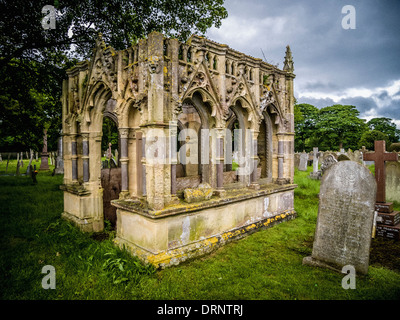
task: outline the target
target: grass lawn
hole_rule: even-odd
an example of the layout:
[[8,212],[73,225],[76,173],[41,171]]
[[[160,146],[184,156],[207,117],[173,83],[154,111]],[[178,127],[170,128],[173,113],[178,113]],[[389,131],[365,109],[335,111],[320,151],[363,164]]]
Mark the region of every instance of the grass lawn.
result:
[[[62,182],[62,175],[51,176],[51,171],[37,174],[38,185],[33,185],[30,176],[0,176],[0,275],[1,299],[204,299],[209,300],[232,299],[295,299],[299,300],[322,299],[400,299],[400,242],[377,239],[372,239],[369,274],[365,276],[357,276],[356,289],[344,290],[341,285],[343,274],[323,269],[302,265],[302,258],[311,254],[318,207],[319,181],[308,179],[309,172],[296,171],[295,181],[299,186],[295,191],[295,208],[298,214],[297,218],[251,235],[243,239],[230,243],[207,256],[163,270],[155,270],[150,266],[145,266],[136,259],[113,245],[114,231],[107,227],[103,234],[83,234],[73,226],[60,218],[63,207],[63,194],[59,187]],[[56,271],[56,290],[44,290],[40,284],[44,276],[41,272],[44,265],[53,265]],[[0,165],[0,174],[4,174],[5,160]],[[395,208],[400,211],[400,203],[395,203]]]

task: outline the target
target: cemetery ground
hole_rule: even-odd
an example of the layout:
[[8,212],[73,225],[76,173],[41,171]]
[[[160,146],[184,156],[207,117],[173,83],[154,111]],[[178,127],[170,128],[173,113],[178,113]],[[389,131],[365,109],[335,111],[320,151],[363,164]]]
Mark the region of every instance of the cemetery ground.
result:
[[[255,233],[221,247],[209,255],[162,270],[156,270],[152,267],[143,265],[140,261],[114,246],[112,242],[115,232],[108,226],[102,234],[85,234],[60,217],[63,209],[63,194],[59,187],[62,182],[62,175],[51,176],[52,171],[39,172],[37,176],[38,185],[33,185],[31,178],[26,176],[5,176],[5,160],[0,165],[0,274],[1,300],[58,299],[192,299],[217,300],[221,299],[322,300],[357,300],[400,299],[400,242],[377,238],[372,240],[369,272],[366,276],[356,275],[356,289],[343,289],[342,280],[345,275],[329,270],[302,265],[303,258],[311,254],[318,209],[319,180],[312,180],[308,177],[312,167],[307,172],[295,171],[295,183],[299,185],[295,192],[295,209],[299,215],[295,219]],[[56,289],[43,289],[41,283],[44,276],[41,272],[44,265],[53,265],[56,272]],[[15,164],[11,160],[8,173],[15,173]],[[395,209],[400,210],[400,204],[395,202]]]

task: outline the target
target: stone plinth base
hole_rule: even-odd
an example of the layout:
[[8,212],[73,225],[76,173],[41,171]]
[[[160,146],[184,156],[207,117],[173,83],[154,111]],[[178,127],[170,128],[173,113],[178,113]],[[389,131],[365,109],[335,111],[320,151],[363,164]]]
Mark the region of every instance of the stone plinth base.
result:
[[389,225],[393,226],[399,224],[400,222],[400,211],[394,211],[390,213],[384,213],[380,212],[378,213],[377,222],[378,224]]
[[315,259],[311,256],[310,256],[303,258],[303,265],[307,265],[315,267],[326,268],[341,273],[341,268],[338,266],[332,265],[320,260]]
[[207,201],[192,203],[188,204],[183,201],[176,205],[169,206],[161,210],[154,211],[145,209],[136,201],[113,200],[112,204],[117,208],[117,227],[115,243],[120,246],[125,248],[143,261],[162,268],[179,263],[191,258],[203,255],[234,239],[240,238],[254,231],[294,218],[296,214],[293,207],[294,191],[295,185],[271,185],[260,187],[260,190],[239,189],[227,190],[224,198],[214,197]]
[[322,176],[322,175],[321,171],[316,171],[318,172],[310,172],[310,175],[309,175],[311,179],[318,180],[320,180]]
[[103,207],[102,194],[104,189],[94,186],[83,186],[76,184],[69,185],[63,185],[59,187],[64,191],[64,211],[62,214],[63,218],[70,221],[79,227],[79,229],[85,232],[98,232],[103,231],[104,227]]
[[42,153],[41,158],[41,164],[39,170],[45,171],[43,170],[49,170],[50,168],[49,169],[48,158],[48,154],[46,153]]
[[384,237],[384,238],[389,239],[400,240],[400,224],[394,225],[394,226],[379,224],[377,224],[376,228],[376,232],[377,236]]

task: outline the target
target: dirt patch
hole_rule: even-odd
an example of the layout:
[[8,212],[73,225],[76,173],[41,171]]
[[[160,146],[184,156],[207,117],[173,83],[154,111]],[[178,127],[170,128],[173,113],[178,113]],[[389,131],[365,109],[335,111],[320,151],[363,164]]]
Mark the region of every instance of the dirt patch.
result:
[[93,233],[90,237],[95,240],[97,241],[101,241],[106,240],[109,238],[109,234],[104,232],[101,232],[97,233]]
[[382,266],[395,271],[400,272],[400,241],[393,240],[380,237],[376,237],[378,238],[372,239],[370,253],[370,265]]

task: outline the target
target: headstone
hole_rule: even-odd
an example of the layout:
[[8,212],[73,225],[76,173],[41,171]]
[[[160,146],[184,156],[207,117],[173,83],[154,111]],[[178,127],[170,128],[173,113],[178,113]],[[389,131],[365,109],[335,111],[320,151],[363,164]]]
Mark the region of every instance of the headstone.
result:
[[40,170],[49,170],[48,160],[47,143],[47,129],[44,129],[43,143],[43,147],[41,157],[41,161]]
[[334,164],[338,162],[332,154],[330,154],[326,156],[321,165],[321,171],[322,175]]
[[[386,152],[385,147],[385,143],[384,139],[379,141],[374,141],[374,148],[375,152],[369,152],[364,154],[363,157],[364,161],[375,161],[375,177],[377,185],[377,193],[376,202],[380,204],[378,205],[383,208],[386,205],[389,207],[391,205],[388,203],[386,204],[386,196],[385,181],[386,177],[385,168],[385,161],[398,161],[398,155],[396,152],[390,153]],[[381,210],[377,210],[381,212],[386,212]]]
[[6,168],[5,172],[7,173],[9,163],[10,159],[10,153],[8,153],[7,159]]
[[34,154],[32,149],[30,149],[30,158],[29,163],[27,167],[26,175],[31,175],[32,169],[33,169],[31,165],[32,163]]
[[16,174],[18,177],[20,174],[20,161],[17,161]]
[[300,157],[299,166],[298,170],[303,171],[307,171],[308,154],[309,153],[304,152],[300,154]]
[[363,157],[366,161],[375,161],[375,177],[377,185],[377,194],[375,208],[378,213],[376,231],[377,235],[387,238],[400,240],[400,211],[393,211],[393,202],[386,202],[386,169],[385,162],[390,161],[398,161],[398,154],[395,152],[390,153],[386,152],[385,141],[381,140],[382,141],[374,141],[374,152],[365,153]]
[[359,150],[355,150],[353,153],[353,158],[351,160],[362,164],[362,156],[360,151]]
[[313,172],[310,173],[310,178],[313,179],[319,180],[321,177],[321,172],[318,167],[319,158],[320,156],[318,151],[318,147],[314,147],[313,150]]
[[296,168],[298,169],[300,161],[300,155],[299,153],[295,153],[294,156],[294,164],[295,168]]
[[400,201],[400,161],[390,161],[386,163],[386,200],[389,201]]
[[337,158],[337,161],[345,161],[352,160],[345,154],[339,154]]
[[20,161],[21,167],[25,166],[24,165],[23,158],[23,152],[21,152]]
[[313,246],[312,255],[303,259],[303,263],[315,266],[319,266],[341,271],[343,266],[350,265],[354,267],[356,271],[364,274],[368,272],[370,246],[372,235],[375,208],[376,184],[373,176],[367,168],[353,161],[342,161],[332,165],[322,178],[320,188],[318,217]]

